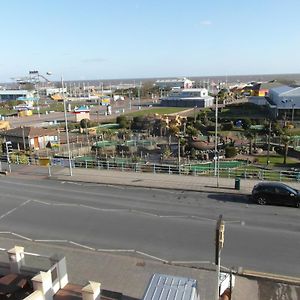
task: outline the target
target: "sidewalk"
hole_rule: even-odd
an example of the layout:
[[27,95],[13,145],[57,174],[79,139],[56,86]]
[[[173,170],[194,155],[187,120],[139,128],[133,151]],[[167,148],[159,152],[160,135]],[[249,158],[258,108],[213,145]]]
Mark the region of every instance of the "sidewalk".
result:
[[[103,283],[101,288],[123,293],[126,297],[141,299],[152,273],[163,273],[172,275],[192,277],[198,280],[201,300],[209,300],[214,299],[215,281],[215,271],[170,265],[143,257],[134,255],[102,252],[88,250],[77,247],[72,247],[64,245],[38,243],[17,239],[0,237],[0,247],[8,248],[17,245],[24,246],[26,251],[45,254],[61,253],[66,256],[70,282],[78,284],[85,284],[88,279]],[[215,177],[202,177],[144,173],[125,172],[109,170],[81,169],[73,169],[73,177],[69,173],[69,168],[51,168],[51,177],[48,177],[48,168],[36,166],[19,166],[10,176],[43,177],[53,180],[86,182],[113,185],[122,185],[140,187],[179,190],[214,193],[227,193],[249,195],[252,188],[258,181],[241,179],[241,190],[234,190],[235,178],[219,178],[219,187],[217,187],[217,181]],[[282,295],[281,299],[287,299],[294,300],[299,299],[300,291],[299,286],[280,283],[279,279],[271,280],[260,278],[261,274],[254,274],[248,277],[237,275],[232,300],[261,300],[278,299],[275,295]],[[299,188],[299,184],[295,183],[294,186]]]
[[145,173],[123,171],[90,169],[76,168],[72,169],[73,176],[70,176],[69,168],[53,168],[51,178],[56,180],[85,182],[94,183],[114,185],[120,185],[140,187],[179,190],[214,193],[228,193],[249,195],[251,192],[254,185],[260,181],[254,180],[245,180],[241,179],[240,184],[240,190],[235,190],[235,178],[221,178],[202,176],[195,176],[177,175]]

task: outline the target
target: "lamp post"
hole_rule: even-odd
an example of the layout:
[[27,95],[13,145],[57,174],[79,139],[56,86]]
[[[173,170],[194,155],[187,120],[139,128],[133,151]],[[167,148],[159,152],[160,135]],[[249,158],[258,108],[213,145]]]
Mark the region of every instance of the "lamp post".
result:
[[270,161],[270,140],[272,128],[272,123],[270,120],[269,125],[267,137],[267,166],[269,165]]
[[180,145],[180,140],[181,136],[179,134],[178,137],[178,172],[180,176],[181,172],[181,160]]
[[140,104],[141,106],[141,82],[139,83],[138,92],[138,109],[140,110],[141,109]]
[[216,294],[215,299],[218,300],[219,300],[220,294],[220,278],[221,258],[221,251],[224,245],[224,240],[225,224],[222,218],[223,218],[222,215],[220,215],[216,225],[216,229],[215,248],[215,263],[217,268],[216,271],[217,278],[216,283],[217,281],[216,288]]
[[291,120],[293,124],[294,120],[294,113],[295,103],[293,103],[292,106],[292,120]]
[[66,104],[64,91],[64,87],[63,76],[61,76],[62,95],[63,101],[64,112],[65,126],[66,133],[67,145],[68,154],[69,168],[69,173],[71,177],[73,175],[72,168],[71,153],[70,149],[69,136],[68,125],[66,109]]
[[214,174],[217,178],[217,187],[219,187],[219,177],[218,162],[219,158],[218,151],[218,137],[217,133],[218,123],[218,98],[216,95],[215,112],[215,146],[214,153],[215,151],[214,162]]

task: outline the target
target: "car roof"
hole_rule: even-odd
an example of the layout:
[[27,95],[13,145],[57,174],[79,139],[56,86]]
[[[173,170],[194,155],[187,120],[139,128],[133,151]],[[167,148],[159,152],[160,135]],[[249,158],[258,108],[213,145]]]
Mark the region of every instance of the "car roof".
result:
[[293,189],[295,189],[283,183],[277,182],[261,182],[256,185],[257,187],[260,186],[272,186],[283,187],[287,187]]

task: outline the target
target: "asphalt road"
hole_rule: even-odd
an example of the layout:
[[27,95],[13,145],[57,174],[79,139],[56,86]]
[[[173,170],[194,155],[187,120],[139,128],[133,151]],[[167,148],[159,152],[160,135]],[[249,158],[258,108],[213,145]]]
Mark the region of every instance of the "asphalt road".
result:
[[260,206],[250,203],[246,196],[198,193],[190,192],[175,192],[162,190],[106,186],[91,184],[69,183],[37,178],[25,180],[21,178],[7,177],[0,177],[0,234],[7,236],[6,231],[12,232],[34,240],[65,240],[98,249],[135,249],[166,260],[177,261],[214,261],[214,243],[216,219],[222,213],[226,222],[225,241],[221,262],[223,266],[247,269],[284,275],[300,276],[300,210],[288,207]]
[[[132,112],[139,110],[138,101],[132,101],[131,108],[128,100],[125,101],[120,101],[112,102],[112,115],[108,116],[104,115],[106,111],[106,107],[97,105],[97,103],[89,102],[87,103],[83,102],[82,105],[87,105],[91,107],[90,116],[91,120],[96,121],[108,121],[117,116],[123,113],[123,111],[127,113]],[[31,116],[17,117],[9,117],[5,119],[11,123],[11,127],[28,126],[41,126],[45,124],[45,122],[55,121],[64,121],[64,112],[53,112],[46,114],[40,114],[40,117],[36,114]],[[141,101],[142,109],[148,109],[148,105],[153,104],[153,102],[149,99],[144,99]],[[72,112],[67,112],[67,116],[68,120],[74,120],[74,116]],[[72,104],[72,109],[74,109],[74,104],[70,103]]]

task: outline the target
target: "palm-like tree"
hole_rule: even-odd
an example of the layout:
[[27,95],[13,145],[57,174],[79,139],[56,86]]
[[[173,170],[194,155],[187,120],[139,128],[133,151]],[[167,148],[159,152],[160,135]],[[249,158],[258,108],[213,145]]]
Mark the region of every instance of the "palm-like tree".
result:
[[249,155],[252,155],[253,141],[256,135],[257,134],[253,131],[249,129],[250,130],[247,130],[244,132],[244,136],[248,139],[249,143]]
[[287,130],[284,130],[283,135],[282,134],[281,140],[284,146],[284,157],[283,164],[286,164],[287,162],[287,158],[289,145],[291,141],[291,137],[288,133]]

